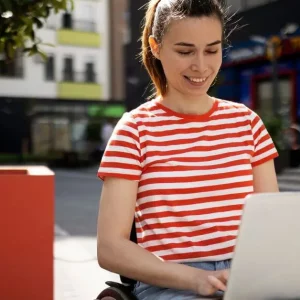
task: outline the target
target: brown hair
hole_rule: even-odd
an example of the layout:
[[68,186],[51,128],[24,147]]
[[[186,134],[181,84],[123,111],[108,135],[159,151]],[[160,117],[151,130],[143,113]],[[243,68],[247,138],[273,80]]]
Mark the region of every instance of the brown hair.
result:
[[181,19],[185,17],[191,17],[214,16],[219,19],[223,27],[223,41],[226,40],[225,28],[227,13],[224,8],[225,5],[223,0],[150,0],[147,7],[147,11],[145,17],[142,38],[142,49],[141,53],[142,61],[153,82],[155,93],[157,95],[165,95],[167,91],[167,80],[160,60],[155,58],[151,51],[149,42],[149,38],[152,34],[157,42],[161,43],[168,26],[173,19]]

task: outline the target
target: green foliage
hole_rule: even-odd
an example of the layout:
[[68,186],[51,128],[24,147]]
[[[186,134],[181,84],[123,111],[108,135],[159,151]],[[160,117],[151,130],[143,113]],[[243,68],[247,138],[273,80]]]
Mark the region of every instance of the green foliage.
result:
[[0,0],[0,53],[4,52],[9,60],[14,57],[16,49],[23,49],[23,52],[31,56],[39,53],[42,57],[47,58],[41,50],[39,46],[43,43],[36,36],[36,30],[44,26],[44,22],[52,12],[57,13],[61,11],[66,11],[70,8],[73,9],[73,0],[43,0],[39,1],[35,0]]
[[272,139],[277,150],[280,151],[284,149],[285,148],[283,132],[284,130],[283,123],[281,118],[276,117],[272,116],[274,117],[268,117],[262,118],[262,120],[266,128]]

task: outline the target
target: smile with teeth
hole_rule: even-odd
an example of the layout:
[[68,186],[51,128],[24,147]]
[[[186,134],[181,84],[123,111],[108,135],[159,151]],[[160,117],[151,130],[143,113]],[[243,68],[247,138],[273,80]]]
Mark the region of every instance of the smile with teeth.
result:
[[186,78],[187,78],[191,81],[197,83],[202,83],[206,81],[207,77],[202,78],[194,77],[190,77],[186,76]]

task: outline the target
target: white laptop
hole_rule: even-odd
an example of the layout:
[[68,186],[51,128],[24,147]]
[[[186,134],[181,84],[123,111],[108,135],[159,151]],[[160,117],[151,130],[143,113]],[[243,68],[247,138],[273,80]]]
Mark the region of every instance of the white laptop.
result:
[[232,264],[228,285],[223,300],[293,300],[300,299],[300,193],[278,193],[274,194],[256,194],[247,197]]

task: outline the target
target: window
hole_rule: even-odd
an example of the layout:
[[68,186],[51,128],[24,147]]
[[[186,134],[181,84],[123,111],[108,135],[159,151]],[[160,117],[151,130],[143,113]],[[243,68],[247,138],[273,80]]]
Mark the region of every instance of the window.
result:
[[64,13],[62,17],[62,28],[71,29],[73,28],[73,24],[72,15],[69,13]]
[[11,61],[6,61],[4,57],[0,57],[0,76],[18,78],[22,78],[23,76],[23,71],[21,61],[20,61],[17,59],[15,59]]
[[47,60],[45,64],[45,77],[46,81],[53,81],[55,79],[55,75],[54,60],[54,56],[50,55],[49,55]]
[[94,82],[96,81],[95,78],[94,63],[92,62],[88,62],[87,64],[86,62],[85,71],[85,81],[88,82]]
[[5,61],[2,57],[0,60],[0,75],[2,75],[2,76],[7,74],[7,66]]
[[71,57],[66,57],[65,59],[64,57],[64,62],[63,79],[65,81],[74,81],[74,77],[73,64],[73,58]]
[[[259,114],[263,117],[269,117],[273,116],[274,112],[273,84],[272,80],[263,80],[257,82],[257,97],[258,95],[257,104],[257,110]],[[291,112],[293,94],[292,96],[292,85],[290,77],[280,77],[278,83],[280,106],[280,113],[285,116],[289,116]]]
[[258,95],[257,102],[257,111],[261,117],[268,117],[272,116],[274,112],[273,108],[272,81],[270,80],[263,80],[257,82],[257,97]]

